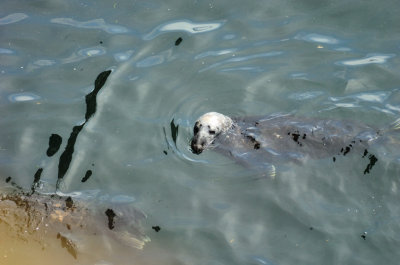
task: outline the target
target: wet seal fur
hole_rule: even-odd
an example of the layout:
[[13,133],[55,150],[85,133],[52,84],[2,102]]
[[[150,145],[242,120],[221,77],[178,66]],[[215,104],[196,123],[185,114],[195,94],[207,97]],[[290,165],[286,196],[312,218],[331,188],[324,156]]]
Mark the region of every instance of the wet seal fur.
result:
[[[191,151],[195,154],[199,154],[208,149],[213,149],[233,158],[239,163],[269,175],[275,175],[274,162],[288,162],[301,163],[310,158],[316,159],[330,157],[336,162],[336,156],[345,156],[350,152],[359,151],[361,155],[373,143],[382,137],[384,133],[400,129],[400,119],[396,120],[391,126],[381,130],[353,121],[312,118],[302,118],[289,114],[280,113],[262,117],[252,117],[232,118],[216,112],[209,112],[199,117],[194,125],[191,143]],[[368,158],[370,162],[363,174],[369,173],[373,166],[378,160],[372,153]]]

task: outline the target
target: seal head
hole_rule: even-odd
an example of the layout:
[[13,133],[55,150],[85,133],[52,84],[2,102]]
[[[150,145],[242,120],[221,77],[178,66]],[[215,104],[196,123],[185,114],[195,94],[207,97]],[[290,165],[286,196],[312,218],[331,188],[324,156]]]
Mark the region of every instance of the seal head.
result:
[[231,118],[222,114],[215,112],[209,112],[199,117],[194,126],[193,131],[194,135],[191,142],[191,149],[194,154],[199,154],[211,144],[212,144],[218,135],[227,131],[233,126],[233,122]]

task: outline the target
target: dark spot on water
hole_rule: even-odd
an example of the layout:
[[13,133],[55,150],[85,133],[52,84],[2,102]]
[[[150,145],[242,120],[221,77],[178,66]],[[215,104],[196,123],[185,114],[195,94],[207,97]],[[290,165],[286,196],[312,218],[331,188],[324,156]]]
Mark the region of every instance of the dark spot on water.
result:
[[7,177],[5,181],[7,182],[5,183],[9,183],[11,179],[10,175],[9,177]]
[[37,185],[40,180],[42,172],[43,172],[43,168],[39,168],[36,172],[34,176],[34,180],[32,185],[31,188],[32,193],[36,192],[35,191],[35,189]]
[[105,212],[106,215],[108,219],[108,227],[111,231],[114,227],[114,219],[116,216],[115,212],[111,209],[107,209]]
[[365,148],[362,158],[363,158],[368,154],[368,150],[366,149]]
[[92,173],[92,171],[91,170],[87,170],[84,177],[82,178],[81,182],[85,182],[91,177]]
[[85,125],[96,111],[97,104],[96,99],[97,94],[104,85],[108,77],[111,73],[111,69],[103,72],[98,75],[95,81],[94,86],[94,90],[85,96],[86,106],[85,121],[82,125],[74,126],[67,143],[67,145],[59,160],[58,171],[58,179],[56,187],[58,189],[60,182],[63,178],[68,169],[71,162],[77,137]]
[[333,162],[335,162],[336,161],[336,157],[333,157]]
[[71,209],[73,206],[73,201],[71,197],[70,196],[65,200],[66,206],[67,209]]
[[312,227],[308,227],[310,228],[308,229],[312,231],[314,228]]
[[163,151],[163,152],[166,156],[168,154],[166,150]]
[[255,122],[255,126],[259,125],[259,122]]
[[370,163],[369,163],[364,171],[364,174],[369,173],[370,173],[370,169],[371,171],[374,165],[375,165],[378,160],[375,155],[372,154],[368,156],[368,158],[370,161]]
[[254,149],[257,149],[255,150],[260,149],[260,143],[258,142],[254,144]]
[[71,230],[71,226],[68,224],[66,224],[67,229],[70,230]]
[[98,42],[101,44],[103,44],[103,41]]
[[303,135],[302,139],[306,139],[306,134],[303,134]]
[[344,150],[342,147],[340,151],[342,154]]
[[[356,143],[354,139],[353,141],[350,142],[353,144],[355,144]],[[360,139],[360,141],[361,141],[361,140]]]
[[175,42],[175,46],[181,45],[180,44],[183,40],[180,36]]
[[95,166],[95,164],[93,163],[90,165]]
[[35,184],[39,182],[41,177],[42,171],[43,173],[43,168],[39,168],[36,172],[34,176],[34,182]]
[[69,254],[71,254],[76,260],[77,258],[77,253],[75,244],[69,239],[68,238],[64,236],[59,233],[57,235],[57,239],[60,239],[62,248],[66,248]]
[[152,230],[153,229],[157,232],[159,232],[161,230],[160,226],[152,226]]
[[71,162],[75,144],[77,137],[82,129],[84,125],[84,124],[78,126],[74,126],[67,143],[67,145],[64,151],[60,157],[58,167],[58,178],[59,180],[63,178],[69,167],[70,163]]
[[289,135],[290,135],[290,132],[286,133]]
[[62,137],[57,134],[52,134],[49,139],[49,146],[46,152],[47,156],[50,157],[54,155],[59,149],[62,142]]
[[365,241],[366,239],[366,233],[365,232],[361,235],[361,239],[362,237]]
[[176,147],[176,142],[178,134],[179,125],[175,125],[174,120],[175,119],[173,119],[170,124],[172,138],[174,142],[174,143]]
[[99,74],[95,81],[95,87],[93,91],[91,93],[87,94],[85,98],[86,102],[86,113],[85,115],[86,123],[96,111],[97,103],[96,99],[97,95],[100,90],[104,85],[108,77],[111,73],[111,69],[103,72]]

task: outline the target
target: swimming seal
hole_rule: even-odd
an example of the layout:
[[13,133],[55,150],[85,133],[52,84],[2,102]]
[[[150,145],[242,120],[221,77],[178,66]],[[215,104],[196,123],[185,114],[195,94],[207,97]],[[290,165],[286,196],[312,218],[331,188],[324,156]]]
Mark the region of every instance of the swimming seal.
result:
[[338,155],[345,155],[355,150],[362,152],[389,130],[400,130],[400,119],[387,128],[380,130],[368,125],[362,124],[356,121],[297,117],[291,114],[279,113],[261,117],[252,117],[232,118],[216,112],[209,112],[198,118],[194,125],[191,143],[191,151],[195,154],[199,154],[208,149],[213,149],[230,157],[242,164],[264,170],[276,162],[290,162],[300,163],[309,158],[318,159]]

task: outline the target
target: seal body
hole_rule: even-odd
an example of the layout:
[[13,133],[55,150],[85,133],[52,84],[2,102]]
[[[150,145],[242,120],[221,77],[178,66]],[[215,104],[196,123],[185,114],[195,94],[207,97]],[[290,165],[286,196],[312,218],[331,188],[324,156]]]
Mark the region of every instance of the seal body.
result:
[[[226,126],[221,134],[205,137],[206,131],[203,131],[203,136],[199,136],[195,125],[193,138],[191,144],[193,153],[200,154],[204,149],[213,148],[217,151],[233,158],[241,164],[257,169],[264,170],[275,163],[290,162],[301,163],[310,158],[315,159],[338,155],[345,155],[356,150],[362,152],[373,142],[380,137],[382,132],[371,126],[359,123],[355,121],[309,118],[302,118],[287,114],[280,113],[262,117],[229,118],[232,122]],[[207,120],[201,117],[213,115],[211,114],[202,115],[196,123],[208,127]],[[200,138],[209,141],[202,145],[197,144]]]

